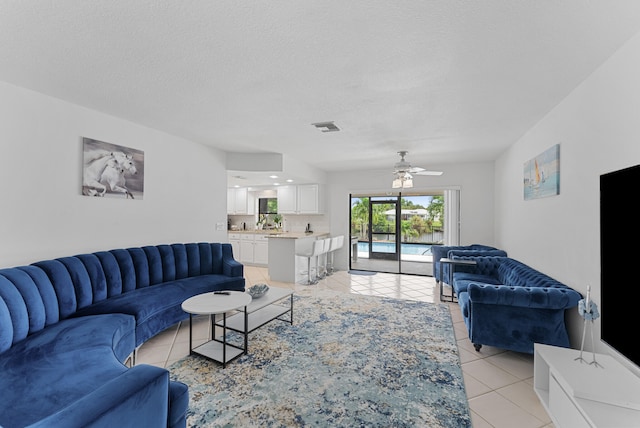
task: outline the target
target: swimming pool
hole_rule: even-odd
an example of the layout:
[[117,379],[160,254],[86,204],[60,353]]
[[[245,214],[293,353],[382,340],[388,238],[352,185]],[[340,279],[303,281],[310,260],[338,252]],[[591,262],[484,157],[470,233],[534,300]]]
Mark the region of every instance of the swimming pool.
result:
[[[401,255],[431,255],[431,244],[421,244],[401,243]],[[395,243],[377,242],[373,242],[373,252],[390,253],[395,253]],[[369,253],[369,243],[365,242],[358,242],[358,253]]]

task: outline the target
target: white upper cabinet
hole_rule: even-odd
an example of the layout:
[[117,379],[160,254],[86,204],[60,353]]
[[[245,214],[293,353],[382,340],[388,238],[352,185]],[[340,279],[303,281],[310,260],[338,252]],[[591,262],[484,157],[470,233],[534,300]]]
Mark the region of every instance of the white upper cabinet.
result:
[[320,197],[320,189],[318,184],[309,184],[307,185],[301,185],[297,186],[297,205],[299,214],[318,214],[322,213],[322,209]]
[[323,210],[320,187],[318,184],[304,184],[306,185],[288,186],[284,186],[278,187],[278,212],[282,214],[321,214]]
[[227,196],[227,214],[237,214],[252,215],[255,211],[255,202],[253,197],[249,193],[247,188],[229,188]]
[[290,185],[292,186],[281,186],[277,188],[278,210],[278,214],[297,214],[297,201],[296,186]]

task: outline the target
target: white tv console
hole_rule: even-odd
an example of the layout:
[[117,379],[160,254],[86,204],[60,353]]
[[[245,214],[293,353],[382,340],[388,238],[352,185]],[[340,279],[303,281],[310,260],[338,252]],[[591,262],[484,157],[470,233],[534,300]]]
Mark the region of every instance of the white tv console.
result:
[[540,344],[534,344],[534,390],[557,428],[568,427],[640,427],[640,379],[624,366],[609,355],[596,354],[596,360],[600,366],[589,364],[593,358],[592,352],[582,352],[586,362],[575,361],[581,351]]

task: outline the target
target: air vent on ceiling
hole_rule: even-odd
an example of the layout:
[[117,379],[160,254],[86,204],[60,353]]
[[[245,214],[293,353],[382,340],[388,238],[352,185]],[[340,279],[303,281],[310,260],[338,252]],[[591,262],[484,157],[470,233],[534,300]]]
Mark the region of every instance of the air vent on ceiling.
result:
[[313,123],[312,125],[318,128],[326,128],[321,130],[323,131],[321,132],[333,132],[340,131],[340,129],[335,125],[333,121],[329,121],[331,122],[323,122]]

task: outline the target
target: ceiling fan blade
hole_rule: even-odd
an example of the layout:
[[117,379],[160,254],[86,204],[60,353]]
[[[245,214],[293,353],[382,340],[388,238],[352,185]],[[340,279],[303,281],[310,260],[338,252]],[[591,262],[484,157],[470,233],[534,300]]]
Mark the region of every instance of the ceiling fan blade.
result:
[[411,174],[418,175],[425,175],[438,176],[444,173],[441,171],[429,171],[424,168],[420,167],[412,167],[410,163],[404,159],[408,151],[399,151],[398,153],[402,159],[394,164],[394,174],[398,177],[408,176],[408,179],[412,179]]
[[423,171],[415,172],[411,172],[415,175],[421,175],[438,176],[443,174],[443,172],[441,171],[437,171],[421,170]]

